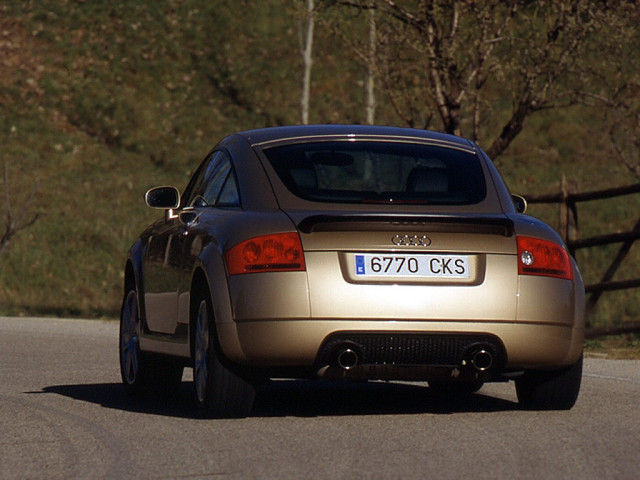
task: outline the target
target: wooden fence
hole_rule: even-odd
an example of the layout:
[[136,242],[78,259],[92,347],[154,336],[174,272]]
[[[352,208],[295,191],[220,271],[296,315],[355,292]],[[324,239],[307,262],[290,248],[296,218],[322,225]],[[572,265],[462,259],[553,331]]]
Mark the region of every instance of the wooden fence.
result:
[[[620,281],[612,281],[614,275],[625,259],[633,244],[640,236],[640,213],[633,229],[627,232],[606,234],[585,238],[578,238],[578,204],[582,202],[600,200],[640,193],[640,183],[627,186],[583,193],[569,193],[566,180],[563,176],[561,191],[556,194],[526,196],[527,202],[531,204],[559,204],[559,232],[564,239],[571,254],[575,256],[576,250],[601,246],[617,243],[621,243],[620,248],[603,276],[599,282],[585,286],[585,290],[588,295],[587,306],[587,312],[593,310],[602,294],[607,291],[622,290],[640,287],[640,278]],[[610,332],[619,333],[631,331],[640,331],[640,323],[634,323],[619,327],[593,329],[592,335],[603,335]]]

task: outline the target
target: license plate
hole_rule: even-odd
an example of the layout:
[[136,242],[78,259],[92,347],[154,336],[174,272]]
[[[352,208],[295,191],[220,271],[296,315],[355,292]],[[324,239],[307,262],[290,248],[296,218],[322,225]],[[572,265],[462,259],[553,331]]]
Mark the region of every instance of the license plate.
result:
[[360,277],[367,276],[414,277],[425,278],[470,278],[469,257],[461,255],[446,255],[424,254],[409,255],[403,254],[355,254],[355,274]]

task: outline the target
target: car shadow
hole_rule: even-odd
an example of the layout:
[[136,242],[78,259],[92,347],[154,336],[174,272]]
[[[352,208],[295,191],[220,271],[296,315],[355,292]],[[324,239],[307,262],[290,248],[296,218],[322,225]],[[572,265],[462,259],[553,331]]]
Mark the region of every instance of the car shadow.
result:
[[[460,397],[448,396],[436,393],[425,385],[388,382],[369,382],[357,383],[290,380],[279,380],[257,387],[255,403],[250,417],[283,417],[288,416],[307,417],[330,416],[420,414],[424,413],[441,414],[511,411],[521,409],[516,402],[477,393]],[[43,393],[54,393],[70,398],[100,405],[106,408],[165,416],[196,419],[201,417],[193,402],[193,382],[183,382],[178,392],[171,396],[138,399],[129,397],[120,383],[48,386],[43,389]]]

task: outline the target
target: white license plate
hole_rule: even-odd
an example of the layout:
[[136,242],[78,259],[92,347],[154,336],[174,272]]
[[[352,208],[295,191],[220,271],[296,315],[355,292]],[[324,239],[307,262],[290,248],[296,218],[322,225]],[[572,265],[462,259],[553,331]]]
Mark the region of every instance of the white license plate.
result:
[[414,255],[400,254],[354,254],[355,264],[355,271],[357,276],[380,276],[403,277],[438,278],[470,278],[469,256],[452,255],[418,254]]

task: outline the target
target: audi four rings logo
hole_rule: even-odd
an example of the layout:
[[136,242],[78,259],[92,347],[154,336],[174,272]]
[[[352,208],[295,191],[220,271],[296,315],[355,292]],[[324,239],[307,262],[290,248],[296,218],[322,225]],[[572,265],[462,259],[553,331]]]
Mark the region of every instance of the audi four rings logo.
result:
[[392,239],[392,244],[399,246],[419,246],[426,247],[431,244],[431,239],[424,235],[420,236],[416,235],[401,235],[397,234]]

